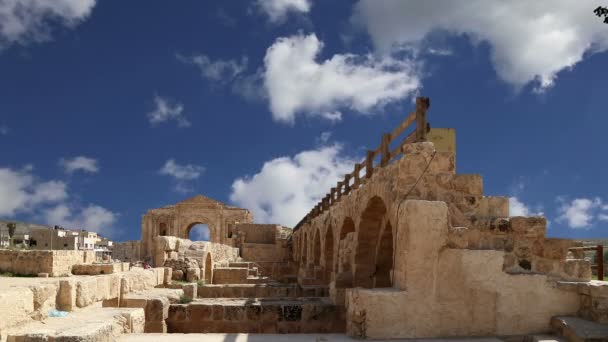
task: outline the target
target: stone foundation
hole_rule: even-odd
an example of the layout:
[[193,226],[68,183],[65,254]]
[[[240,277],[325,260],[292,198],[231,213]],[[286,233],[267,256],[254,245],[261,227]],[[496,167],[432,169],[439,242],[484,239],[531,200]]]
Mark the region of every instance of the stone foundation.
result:
[[0,250],[0,272],[10,272],[14,274],[35,276],[41,273],[45,273],[52,277],[67,276],[71,274],[72,267],[77,264],[83,264],[95,262],[95,253],[92,251],[52,250]]

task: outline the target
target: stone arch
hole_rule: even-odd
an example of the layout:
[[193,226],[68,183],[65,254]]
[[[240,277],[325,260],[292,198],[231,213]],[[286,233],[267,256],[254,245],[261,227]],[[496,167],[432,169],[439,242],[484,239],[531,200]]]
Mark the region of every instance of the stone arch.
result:
[[383,200],[379,196],[374,196],[368,202],[366,208],[362,213],[357,232],[357,240],[354,261],[354,272],[353,285],[356,287],[373,288],[374,284],[374,279],[376,275],[376,260],[375,262],[378,241],[383,227],[383,223],[387,208]]
[[331,275],[334,270],[334,239],[332,226],[330,225],[327,229],[325,234],[323,250],[324,257],[323,257],[326,275],[327,275],[327,279],[331,279]]
[[350,255],[345,259],[340,260],[341,254],[343,258],[344,256],[343,250],[341,250],[344,246],[344,242],[343,242],[348,234],[355,232],[355,224],[352,218],[346,217],[344,220],[339,233],[338,250],[338,256],[336,262],[337,265],[336,270],[341,272],[342,271],[351,271],[351,264]]
[[301,253],[301,263],[304,265],[306,265],[307,257],[307,235],[305,231],[303,234],[303,239],[301,245],[302,250]]
[[185,233],[183,238],[188,239],[190,239],[190,234],[192,229],[197,225],[206,225],[208,229],[209,233],[209,242],[214,241],[218,241],[214,239],[215,237],[215,231],[213,228],[212,224],[210,224],[208,220],[195,220],[190,222],[190,223],[186,225],[186,229],[184,231]]
[[315,230],[313,246],[313,263],[316,267],[320,265],[321,255],[321,251],[320,230],[318,229],[316,230]]
[[375,259],[376,269],[374,280],[374,288],[383,287],[392,287],[392,281],[393,259],[394,252],[393,245],[393,235],[391,221],[386,221],[384,228],[379,240]]
[[162,236],[166,236],[167,234],[167,227],[166,223],[163,222],[159,224],[159,235]]
[[211,254],[209,251],[206,255],[205,260],[204,275],[204,279],[206,284],[212,284],[213,274],[213,264]]

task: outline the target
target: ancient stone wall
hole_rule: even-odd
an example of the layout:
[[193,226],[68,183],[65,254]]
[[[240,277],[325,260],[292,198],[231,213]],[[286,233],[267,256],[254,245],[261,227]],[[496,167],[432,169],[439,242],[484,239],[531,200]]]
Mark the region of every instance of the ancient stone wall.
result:
[[281,226],[270,224],[236,224],[232,229],[233,236],[243,237],[244,243],[267,244],[274,244],[277,236],[280,232]]
[[293,259],[299,264],[298,281],[301,285],[329,283],[331,297],[335,304],[347,306],[347,333],[352,336],[371,338],[389,338],[520,334],[549,330],[550,316],[577,313],[582,302],[577,294],[556,288],[556,281],[569,280],[588,281],[591,276],[589,262],[581,259],[566,260],[567,251],[573,244],[568,240],[546,238],[546,221],[542,218],[509,217],[507,197],[484,197],[482,178],[478,175],[456,174],[454,153],[435,151],[432,143],[404,144],[402,157],[382,168],[376,168],[369,179],[362,173],[362,185],[333,201],[333,205],[301,224],[293,235]]
[[52,277],[66,276],[71,274],[72,266],[76,264],[91,263],[95,261],[95,255],[93,251],[55,250],[52,251],[48,250],[0,250],[0,272],[9,272],[21,275],[36,275],[40,273],[46,273]]
[[114,242],[112,248],[112,259],[128,262],[132,262],[136,261],[141,260],[141,242],[138,240],[130,240],[132,241],[118,242]]

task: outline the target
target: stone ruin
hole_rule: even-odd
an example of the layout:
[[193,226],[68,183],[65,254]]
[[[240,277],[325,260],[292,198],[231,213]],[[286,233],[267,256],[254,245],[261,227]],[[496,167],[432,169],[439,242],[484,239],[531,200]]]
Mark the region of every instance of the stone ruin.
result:
[[[252,340],[281,340],[280,334],[299,334],[301,340],[328,340],[457,337],[485,337],[489,341],[608,341],[608,282],[591,280],[591,269],[578,244],[571,240],[546,238],[546,220],[541,217],[510,217],[507,197],[485,196],[480,175],[456,173],[455,130],[430,128],[426,120],[429,99],[418,98],[416,109],[393,132],[383,135],[380,146],[374,150],[319,201],[293,230],[277,225],[253,223],[251,212],[201,196],[147,212],[142,221],[142,240],[115,244],[114,256],[131,263],[104,269],[89,266],[77,257],[56,256],[58,262],[44,262],[52,278],[0,278],[0,335],[10,341],[27,341],[39,338],[51,341],[123,341],[187,339],[236,339],[236,335],[200,335],[212,333],[245,333]],[[0,270],[19,270],[19,259],[33,271],[40,255],[11,255],[0,253]],[[196,223],[209,224],[211,235],[210,242],[188,241],[189,229]],[[47,317],[52,308],[70,312],[67,317]],[[154,268],[133,267],[132,261],[148,261]],[[416,128],[402,140],[397,139],[413,123]],[[51,270],[61,264],[56,274]]]

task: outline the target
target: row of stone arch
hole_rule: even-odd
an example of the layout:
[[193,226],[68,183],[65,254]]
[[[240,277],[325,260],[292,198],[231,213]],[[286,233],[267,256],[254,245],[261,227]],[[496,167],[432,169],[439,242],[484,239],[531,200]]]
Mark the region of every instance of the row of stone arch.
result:
[[295,243],[296,252],[295,256],[301,267],[321,269],[325,275],[324,281],[336,280],[336,287],[354,287],[375,288],[392,286],[393,254],[394,241],[393,236],[393,226],[388,215],[387,206],[380,197],[376,196],[369,200],[365,209],[358,218],[358,227],[352,217],[345,217],[340,225],[339,229],[334,229],[331,224],[325,227],[317,227],[313,230],[308,229],[303,232]]

